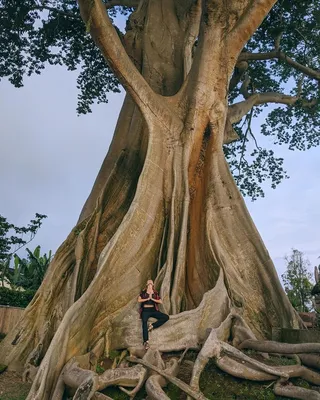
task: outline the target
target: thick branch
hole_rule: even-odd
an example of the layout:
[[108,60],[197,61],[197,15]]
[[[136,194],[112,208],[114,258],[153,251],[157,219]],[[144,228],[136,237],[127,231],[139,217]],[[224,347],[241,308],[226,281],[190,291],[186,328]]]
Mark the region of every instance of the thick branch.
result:
[[[250,96],[245,100],[232,105],[229,107],[228,116],[229,119],[232,124],[240,121],[254,106],[267,103],[278,103],[288,105],[294,105],[301,98],[298,96],[292,96],[274,92],[268,92],[266,93],[257,93]],[[315,105],[318,100],[314,99],[310,101],[302,100],[302,107],[311,107]]]
[[231,57],[238,57],[239,53],[243,47],[251,37],[267,15],[277,0],[258,0],[252,1],[248,1],[247,7],[244,12],[239,19],[232,30],[228,38],[228,42],[229,44],[228,48],[233,49],[231,52]]
[[100,49],[104,57],[114,72],[117,77],[142,111],[152,110],[154,114],[159,105],[159,99],[137,69],[129,57],[124,48],[117,33],[112,24],[104,5],[101,0],[80,0],[78,1],[82,18],[95,42]]
[[289,57],[284,53],[280,51],[275,51],[263,53],[254,53],[242,52],[239,57],[238,61],[264,60],[278,59],[283,61],[297,70],[314,79],[320,80],[320,71],[315,70],[299,63],[295,61]]

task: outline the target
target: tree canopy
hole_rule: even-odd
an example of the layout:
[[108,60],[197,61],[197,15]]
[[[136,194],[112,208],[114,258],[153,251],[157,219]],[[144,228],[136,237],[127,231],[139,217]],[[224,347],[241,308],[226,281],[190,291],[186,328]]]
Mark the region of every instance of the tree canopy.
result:
[[[230,108],[234,115],[230,120],[234,125],[236,133],[229,144],[225,145],[225,153],[234,177],[242,193],[254,199],[264,195],[262,183],[268,179],[274,189],[286,176],[282,158],[277,156],[274,144],[286,146],[291,150],[306,150],[319,145],[320,141],[319,122],[319,85],[320,77],[319,54],[320,14],[317,0],[278,1],[262,24],[247,44],[240,55],[229,88],[229,104],[234,106]],[[92,104],[108,102],[108,92],[120,92],[121,86],[90,37],[80,17],[78,6],[74,1],[51,1],[29,0],[22,2],[15,0],[0,0],[0,79],[6,77],[16,87],[22,86],[25,75],[39,74],[48,65],[65,65],[67,69],[79,71],[77,86],[79,90],[77,112],[82,115],[91,111]],[[139,3],[134,0],[105,1],[106,7],[115,24],[123,21]],[[255,132],[251,122],[260,115],[267,116],[260,132]],[[266,148],[260,145],[258,133],[269,138],[270,147]],[[123,33],[117,28],[118,35],[123,39]],[[127,20],[126,30],[130,30],[130,24]]]

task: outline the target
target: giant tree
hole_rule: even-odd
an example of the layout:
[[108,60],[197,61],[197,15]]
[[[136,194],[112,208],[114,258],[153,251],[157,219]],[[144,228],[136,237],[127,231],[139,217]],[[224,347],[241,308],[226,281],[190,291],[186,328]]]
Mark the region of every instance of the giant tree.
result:
[[[301,149],[319,144],[317,91],[320,74],[316,57],[319,46],[317,39],[317,1],[235,0],[87,0],[56,2],[30,0],[18,5],[14,0],[2,0],[1,21],[6,28],[1,34],[6,44],[0,72],[18,86],[22,84],[23,73],[39,73],[47,61],[53,64],[66,64],[70,70],[82,65],[78,83],[80,90],[78,111],[87,112],[94,100],[105,101],[107,90],[117,90],[119,83],[125,88],[126,95],[111,145],[76,226],[58,250],[41,286],[16,327],[1,344],[0,354],[9,368],[24,371],[24,377],[35,375],[28,399],[61,399],[66,387],[73,388],[74,398],[102,398],[98,391],[111,384],[140,387],[147,378],[145,368],[155,368],[163,374],[159,353],[190,348],[201,349],[195,364],[190,386],[184,388],[192,396],[201,396],[198,391],[199,376],[209,357],[214,357],[219,367],[234,375],[263,380],[302,374],[319,384],[318,374],[278,370],[249,359],[233,347],[256,347],[269,352],[320,351],[317,344],[297,349],[266,346],[257,339],[270,338],[273,327],[300,327],[301,321],[285,295],[269,255],[249,215],[235,180],[243,191],[254,197],[262,193],[258,183],[270,175],[274,186],[283,178],[282,160],[277,159],[270,150],[258,146],[245,158],[250,141],[257,142],[250,123],[270,102],[282,105],[270,112],[261,132],[279,142]],[[140,362],[145,366],[119,368],[116,373],[108,371],[100,377],[91,370],[98,358],[114,349],[129,349],[132,355],[141,355],[141,334],[136,302],[140,290],[149,277],[154,279],[163,299],[164,310],[170,314],[170,321],[151,337],[151,348]],[[117,10],[128,16],[125,35],[113,25]],[[147,390],[157,398],[162,398],[161,381],[147,379]],[[177,365],[174,360],[164,370],[173,374]],[[280,388],[276,390],[290,392],[290,387]],[[248,367],[237,361],[246,359]]]

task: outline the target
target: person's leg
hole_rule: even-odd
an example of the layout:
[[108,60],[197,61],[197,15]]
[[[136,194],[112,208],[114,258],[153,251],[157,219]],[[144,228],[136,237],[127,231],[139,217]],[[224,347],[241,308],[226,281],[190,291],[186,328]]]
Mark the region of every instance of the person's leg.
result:
[[155,329],[159,327],[164,324],[164,323],[168,321],[169,317],[168,315],[163,313],[159,311],[155,311],[149,316],[157,319],[157,321],[156,322],[152,324],[154,330]]
[[142,311],[142,316],[141,314],[142,322],[143,338],[143,342],[149,341],[148,340],[148,325],[147,327],[148,318],[150,317],[150,313],[146,312],[147,311]]

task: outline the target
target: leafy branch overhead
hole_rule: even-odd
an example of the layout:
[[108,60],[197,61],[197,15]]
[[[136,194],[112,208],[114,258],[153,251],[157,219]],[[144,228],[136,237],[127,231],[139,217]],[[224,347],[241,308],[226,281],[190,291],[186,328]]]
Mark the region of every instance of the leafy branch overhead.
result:
[[[254,199],[264,195],[262,183],[267,180],[271,180],[271,186],[275,187],[287,176],[283,166],[283,160],[275,155],[274,148],[261,148],[258,133],[270,138],[271,143],[278,145],[286,145],[291,150],[305,150],[320,144],[319,122],[320,108],[318,100],[320,75],[319,53],[320,47],[318,38],[320,33],[318,2],[314,0],[282,0],[277,2],[263,23],[249,41],[239,56],[229,87],[230,121],[234,126],[235,132],[225,146],[225,154],[242,193]],[[69,71],[78,70],[77,86],[79,90],[77,112],[83,114],[90,112],[94,103],[107,103],[109,92],[120,92],[121,85],[87,32],[81,19],[77,3],[73,0],[53,1],[27,0],[23,2],[16,0],[0,0],[0,23],[3,28],[0,32],[0,78],[6,78],[17,87],[23,86],[23,77],[38,74],[48,65],[65,65]],[[135,0],[105,0],[105,7],[114,24],[124,24],[126,18],[132,14],[139,2]],[[261,128],[255,126],[255,119],[260,115],[267,117]],[[118,28],[117,33],[121,41],[125,44],[124,35]],[[126,22],[126,32],[130,32],[130,17]]]

